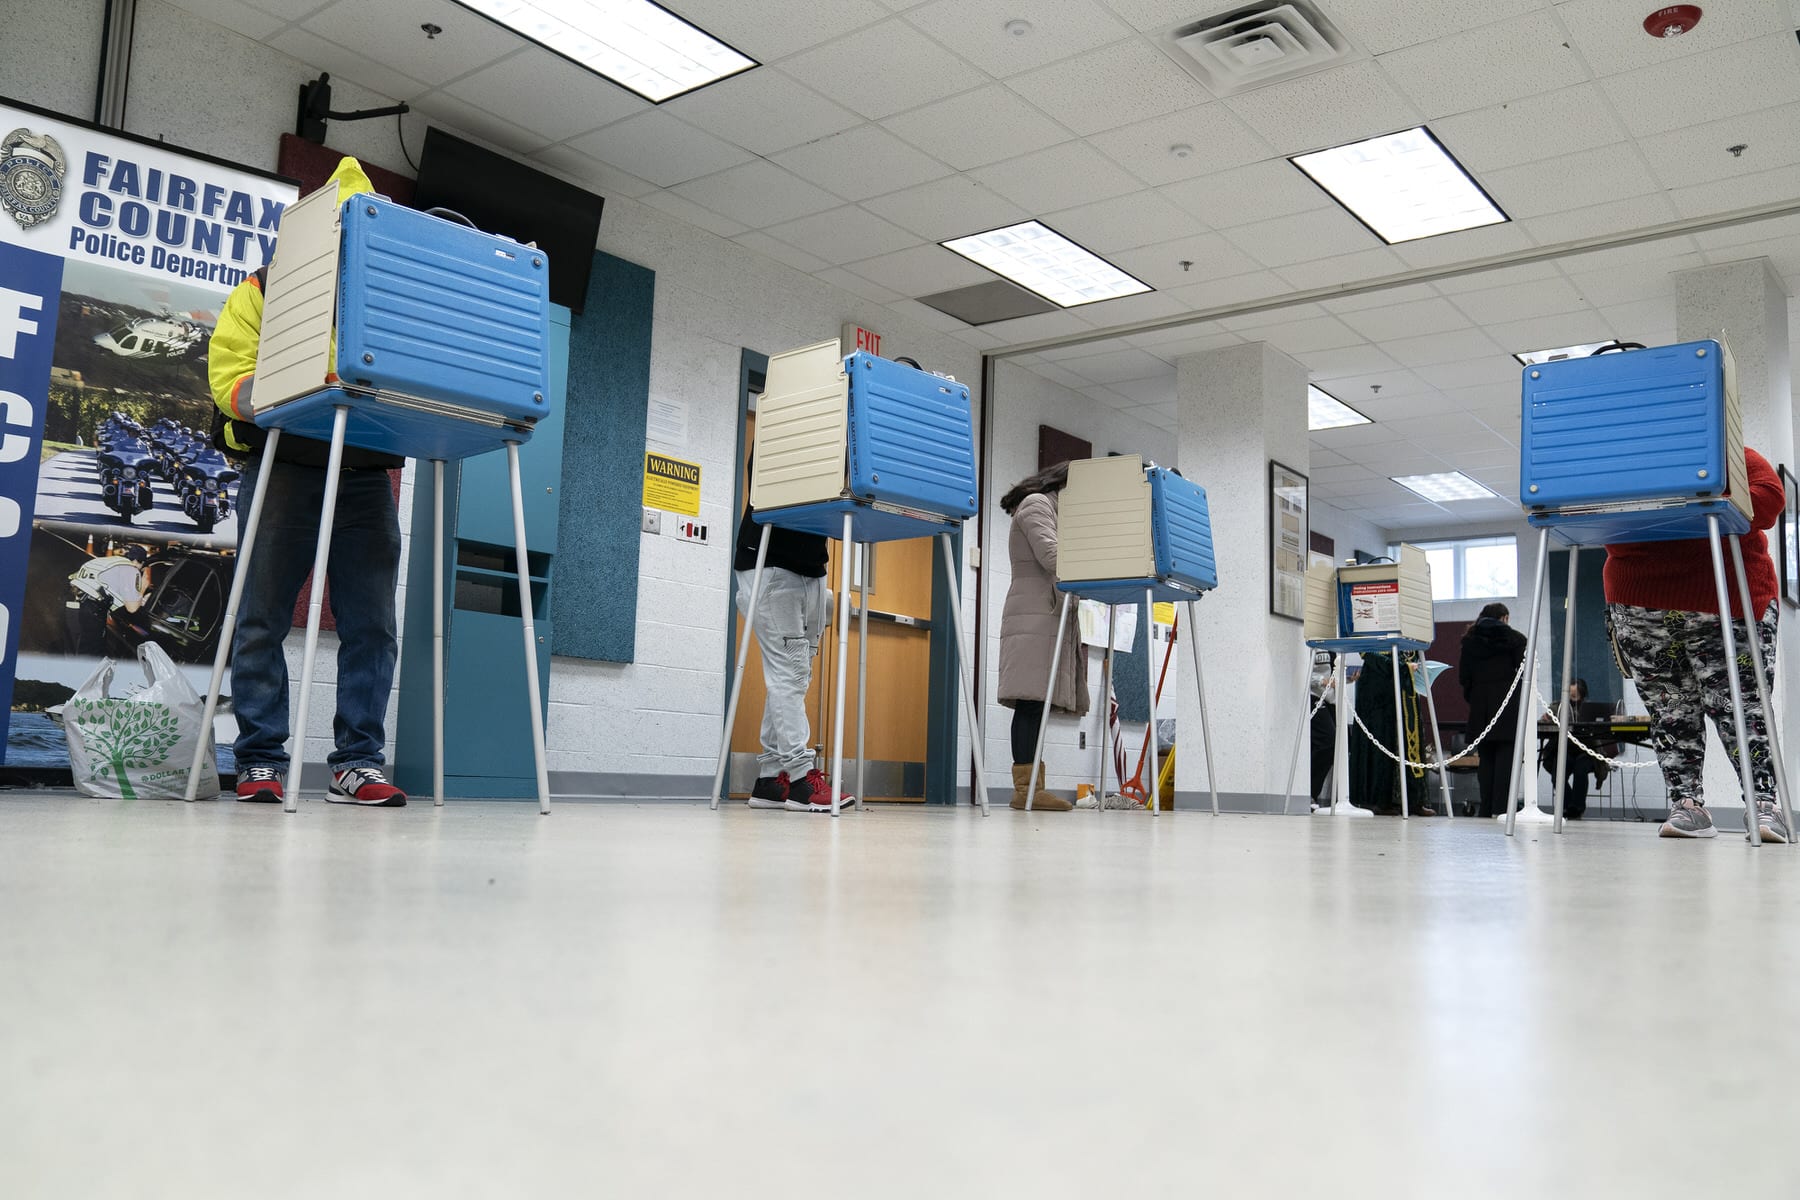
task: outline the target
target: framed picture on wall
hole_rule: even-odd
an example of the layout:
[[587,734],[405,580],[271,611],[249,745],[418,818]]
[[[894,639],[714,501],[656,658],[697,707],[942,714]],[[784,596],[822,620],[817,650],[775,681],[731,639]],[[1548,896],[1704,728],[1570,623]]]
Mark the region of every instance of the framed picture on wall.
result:
[[1270,613],[1297,621],[1304,619],[1305,577],[1310,549],[1309,482],[1305,475],[1272,460],[1269,465],[1270,562]]
[[1800,607],[1800,480],[1783,465],[1777,468],[1783,486],[1784,502],[1777,526],[1777,565],[1780,577],[1781,596],[1789,605]]

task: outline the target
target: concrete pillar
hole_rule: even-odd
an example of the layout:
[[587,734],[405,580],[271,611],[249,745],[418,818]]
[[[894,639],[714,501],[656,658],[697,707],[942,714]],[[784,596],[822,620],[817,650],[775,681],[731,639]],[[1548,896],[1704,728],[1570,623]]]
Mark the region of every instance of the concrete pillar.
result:
[[[1302,624],[1270,614],[1269,463],[1273,459],[1303,474],[1310,473],[1305,367],[1263,342],[1228,347],[1179,359],[1177,366],[1177,466],[1208,492],[1220,585],[1199,604],[1199,627],[1222,806],[1279,810],[1293,734],[1304,698],[1300,683]],[[1184,807],[1204,800],[1204,762],[1198,739],[1199,713],[1190,682],[1182,681],[1176,785]]]
[[[1787,289],[1767,259],[1759,258],[1692,269],[1675,274],[1677,337],[1682,342],[1722,336],[1729,344],[1736,365],[1745,441],[1773,463],[1796,470],[1796,432],[1800,419],[1791,379]],[[1782,726],[1790,779],[1800,779],[1800,724],[1795,724],[1796,704],[1800,702],[1800,621],[1793,620],[1794,610],[1787,609],[1781,622],[1774,703],[1788,717]],[[1740,789],[1715,733],[1710,734],[1705,786],[1709,798],[1730,796],[1734,805]]]

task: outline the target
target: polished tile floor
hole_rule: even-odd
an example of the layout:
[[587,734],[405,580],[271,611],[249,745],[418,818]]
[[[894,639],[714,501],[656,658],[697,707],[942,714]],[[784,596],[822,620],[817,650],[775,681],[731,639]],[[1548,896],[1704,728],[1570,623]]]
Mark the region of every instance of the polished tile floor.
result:
[[1653,827],[1598,824],[1507,841],[1491,823],[1236,817],[877,810],[840,819],[683,806],[562,805],[547,819],[526,805],[470,803],[389,811],[107,802],[0,792],[0,1197],[31,1197],[1062,1197],[1795,1197],[1800,1181],[1791,1131],[1800,1078],[1800,849],[1657,841]]

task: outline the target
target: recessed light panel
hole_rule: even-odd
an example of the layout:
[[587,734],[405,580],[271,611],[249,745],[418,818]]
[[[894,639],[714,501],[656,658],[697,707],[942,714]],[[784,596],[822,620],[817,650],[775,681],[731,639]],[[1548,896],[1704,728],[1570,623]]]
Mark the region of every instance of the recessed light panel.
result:
[[1339,428],[1368,423],[1373,423],[1371,419],[1315,386],[1308,384],[1309,431]]
[[1064,308],[1153,291],[1151,287],[1038,222],[1034,220],[943,242],[944,247],[975,262]]
[[1500,498],[1497,494],[1461,472],[1392,477],[1393,481],[1430,501],[1437,502]]
[[1290,160],[1389,245],[1509,221],[1507,217],[1427,129],[1423,126],[1298,156]]
[[460,5],[514,31],[656,104],[757,66],[756,62],[650,0],[456,0]]
[[1597,343],[1576,345],[1558,348],[1516,353],[1512,356],[1523,365],[1530,366],[1547,362],[1573,358],[1586,357],[1602,347],[1612,345],[1611,341]]

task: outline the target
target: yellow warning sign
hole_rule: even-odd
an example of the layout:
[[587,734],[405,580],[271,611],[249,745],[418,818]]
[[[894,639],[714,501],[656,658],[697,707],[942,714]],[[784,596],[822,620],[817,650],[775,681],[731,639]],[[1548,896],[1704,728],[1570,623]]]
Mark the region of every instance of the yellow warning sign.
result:
[[644,469],[643,506],[698,517],[701,473],[701,465],[646,451]]
[[1176,615],[1174,602],[1158,602],[1153,605],[1153,619],[1155,623],[1170,626],[1174,625]]

